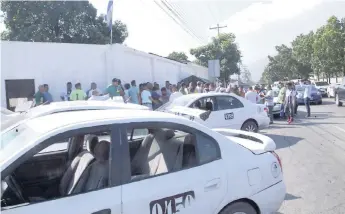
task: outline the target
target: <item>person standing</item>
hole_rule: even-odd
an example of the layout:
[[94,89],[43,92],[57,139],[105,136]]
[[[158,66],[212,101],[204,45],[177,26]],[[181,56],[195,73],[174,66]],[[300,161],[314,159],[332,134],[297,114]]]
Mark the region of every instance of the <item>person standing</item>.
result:
[[196,90],[196,86],[197,86],[195,82],[190,82],[188,90],[188,94],[198,93],[197,88]]
[[305,106],[307,111],[307,115],[306,116],[307,118],[311,117],[310,103],[311,95],[312,87],[308,81],[305,81],[304,84],[305,84],[304,97]]
[[244,88],[245,87],[241,86],[239,88],[239,94],[241,97],[245,97],[245,93]]
[[165,83],[165,87],[169,96],[170,96],[171,92],[170,89],[170,85],[171,85],[169,81],[166,81]]
[[119,84],[118,80],[115,77],[112,81],[112,84],[107,87],[106,90],[105,94],[109,94],[109,97],[112,98],[118,96],[124,96],[124,93],[120,85]]
[[169,97],[170,97],[167,92],[167,90],[164,86],[162,89],[161,87],[161,94],[162,94],[160,98],[159,99],[160,103],[163,105],[169,101]]
[[153,110],[153,105],[152,107],[153,101],[153,100],[151,96],[151,93],[149,89],[149,85],[147,82],[143,87],[143,92],[142,90],[141,95],[142,105],[143,105],[147,107],[151,110]]
[[129,92],[130,88],[130,84],[128,83],[127,82],[124,86],[125,90],[124,91],[124,98],[123,96],[124,100],[125,103],[129,102],[131,97],[130,98]]
[[60,96],[61,100],[64,101],[70,101],[70,95],[72,91],[72,84],[71,82],[67,82],[66,87],[66,92],[62,92]]
[[177,90],[177,86],[175,85],[173,85],[172,89],[172,93],[169,98],[169,100],[170,102],[177,98],[181,96],[183,96],[183,94]]
[[278,99],[277,103],[281,104],[281,108],[280,115],[281,118],[284,118],[285,115],[284,110],[285,110],[284,105],[286,93],[286,88],[282,82],[280,85],[280,87],[281,87],[279,91],[278,98]]
[[38,90],[34,95],[35,101],[35,106],[37,106],[43,104],[43,93],[45,92],[44,87],[43,85],[39,85]]
[[98,91],[97,90],[93,90],[92,93],[91,97],[88,98],[88,100],[95,100],[100,101],[105,99],[101,96],[100,96]]
[[269,110],[270,124],[273,124],[273,109],[274,105],[273,98],[273,92],[271,87],[270,84],[267,88],[268,91],[267,92],[265,98],[265,103]]
[[53,102],[53,100],[52,96],[49,92],[49,88],[48,84],[44,84],[44,88],[43,99],[43,104],[51,104],[49,103]]
[[248,91],[245,95],[245,98],[251,102],[256,104],[258,102],[259,98],[258,94],[255,90],[254,91],[252,86],[251,86],[250,86]]
[[139,94],[139,90],[136,85],[136,81],[134,80],[131,81],[131,86],[128,92],[129,96],[130,97],[129,102],[135,104],[139,104],[139,99],[140,101]]
[[186,85],[183,81],[181,84],[181,88],[179,90],[180,93],[184,95],[189,94],[187,92]]
[[287,89],[286,94],[284,105],[285,109],[285,113],[287,113],[288,121],[288,123],[290,123],[294,121],[294,106],[296,93],[293,89],[292,83],[290,81],[287,85]]
[[85,92],[81,89],[81,83],[76,83],[75,86],[75,90],[72,91],[70,96],[70,100],[73,101],[82,100],[86,100],[87,96]]
[[95,91],[96,90],[98,95],[102,94],[101,93],[101,92],[102,91],[97,88],[97,84],[94,82],[92,82],[90,88],[87,92],[88,93],[86,93],[88,97],[91,97],[93,93],[93,91]]

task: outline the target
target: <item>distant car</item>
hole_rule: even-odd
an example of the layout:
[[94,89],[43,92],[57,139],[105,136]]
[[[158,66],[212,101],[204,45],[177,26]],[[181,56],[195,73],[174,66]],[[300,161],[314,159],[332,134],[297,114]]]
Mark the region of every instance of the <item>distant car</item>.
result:
[[[322,97],[321,93],[316,87],[312,85],[311,88],[311,94],[310,103],[313,104],[322,104]],[[304,105],[305,103],[304,98],[304,94],[305,88],[306,86],[302,85],[304,86],[298,86],[296,87],[297,95],[297,101],[300,106],[300,104]]]
[[313,84],[317,90],[321,93],[322,97],[327,97],[327,88],[329,87],[329,83],[327,82],[314,82],[314,84]]
[[1,132],[27,119],[31,118],[40,117],[45,115],[52,114],[60,112],[72,111],[93,110],[117,109],[129,109],[146,110],[150,110],[145,106],[128,103],[107,101],[70,101],[66,102],[62,101],[60,102],[54,102],[48,105],[42,105],[32,108],[31,108],[24,112],[20,113],[16,113],[12,117],[5,121],[1,121]]
[[281,104],[279,103],[278,102],[279,89],[277,88],[273,89],[272,88],[273,94],[273,100],[274,104],[273,111],[273,115],[276,116],[280,115],[281,108]]
[[[274,152],[277,144],[270,138],[260,134],[228,129],[211,129],[182,117],[162,112],[161,111],[123,110],[100,110],[57,113],[27,120],[1,135],[0,155],[1,183],[1,214],[69,214],[106,214],[113,213],[138,214],[177,213],[200,214],[232,214],[236,213],[257,214],[276,213],[285,199],[286,193],[280,157]],[[46,149],[67,139],[69,143],[66,148],[53,151]],[[237,135],[250,137],[254,140],[244,139]]]
[[340,86],[339,84],[339,88],[338,86],[335,92],[335,102],[337,106],[342,106],[345,101],[345,77],[344,77],[342,82]]
[[198,93],[181,96],[175,99],[171,102],[169,102],[157,109],[157,111],[162,111],[181,115],[201,123],[210,128],[229,128],[256,132],[260,129],[268,128],[269,124],[269,118],[267,112],[268,110],[266,106],[262,104],[255,104],[241,97],[234,94],[220,93]]
[[335,97],[335,92],[338,87],[341,86],[341,83],[334,83],[336,84],[332,84],[328,86],[327,91],[327,95],[330,99],[331,98]]

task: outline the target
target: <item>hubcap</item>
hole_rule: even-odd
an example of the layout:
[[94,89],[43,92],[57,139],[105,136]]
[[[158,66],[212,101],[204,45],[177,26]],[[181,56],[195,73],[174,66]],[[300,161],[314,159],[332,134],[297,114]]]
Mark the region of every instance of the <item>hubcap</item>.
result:
[[251,132],[255,132],[256,128],[254,125],[248,125],[245,129],[246,131]]
[[247,214],[244,212],[236,212],[233,214]]

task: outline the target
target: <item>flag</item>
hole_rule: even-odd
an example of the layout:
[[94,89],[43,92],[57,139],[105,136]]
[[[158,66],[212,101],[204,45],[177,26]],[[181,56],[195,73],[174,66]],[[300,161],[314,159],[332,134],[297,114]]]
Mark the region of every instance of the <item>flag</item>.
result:
[[113,7],[113,0],[109,0],[107,10],[106,21],[108,26],[111,31],[112,29],[112,23]]

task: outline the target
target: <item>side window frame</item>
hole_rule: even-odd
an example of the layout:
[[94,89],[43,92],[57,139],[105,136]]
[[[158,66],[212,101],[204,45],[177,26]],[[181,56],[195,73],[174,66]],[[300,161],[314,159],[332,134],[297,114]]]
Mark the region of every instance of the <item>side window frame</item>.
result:
[[[117,162],[122,159],[120,151],[121,144],[120,135],[120,131],[116,125],[110,124],[108,125],[100,125],[89,127],[75,128],[59,134],[49,137],[38,144],[29,150],[24,154],[9,165],[9,166],[2,170],[1,175],[2,180],[13,172],[22,164],[44,149],[54,144],[56,141],[80,134],[84,134],[100,132],[105,131],[110,131],[111,135],[110,139],[111,141],[110,151],[109,158],[109,181],[108,179],[109,186],[105,188],[110,188],[121,185],[121,172],[122,168],[120,162]],[[38,203],[43,203],[48,201],[57,200],[77,195],[91,193],[89,192],[102,190],[101,188],[96,190],[88,191],[83,193],[73,194],[57,198],[48,199],[41,202],[35,202]],[[20,206],[30,206],[31,204],[17,205]],[[14,209],[18,206],[14,206],[10,209]]]
[[[244,105],[240,100],[233,96],[219,95],[221,96],[216,96],[217,109],[214,111],[229,110],[243,108],[244,108]],[[218,99],[223,98],[223,97],[236,99],[239,103],[241,103],[242,106],[240,107],[233,108],[223,109],[219,109],[219,105],[218,101],[219,103]]]
[[193,105],[198,101],[210,99],[213,100],[214,104],[213,102],[213,110],[211,111],[217,111],[215,110],[219,108],[218,107],[217,100],[215,96],[206,96],[208,97],[203,97],[198,99],[188,106],[189,108],[193,108]]
[[[218,142],[214,138],[199,130],[192,127],[177,123],[169,122],[161,122],[159,121],[155,122],[137,122],[131,123],[121,124],[121,137],[122,135],[121,142],[122,146],[121,147],[122,158],[121,162],[122,166],[122,180],[124,185],[130,183],[138,181],[131,181],[131,168],[130,151],[129,142],[127,136],[127,129],[155,128],[159,129],[160,128],[164,128],[183,131],[184,132],[196,135],[197,141],[195,146],[196,158],[196,165],[175,171],[160,174],[142,179],[144,180],[168,174],[182,171],[197,167],[222,159],[220,148]],[[200,164],[199,148],[200,144],[199,141],[201,136],[208,139],[212,141],[217,151],[217,157],[209,161]]]

